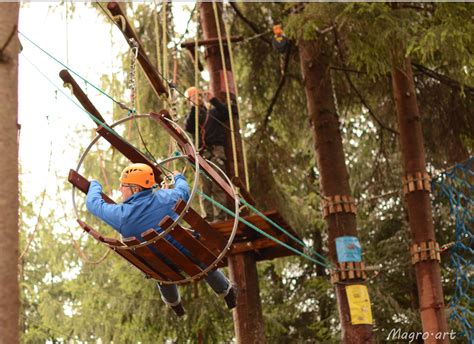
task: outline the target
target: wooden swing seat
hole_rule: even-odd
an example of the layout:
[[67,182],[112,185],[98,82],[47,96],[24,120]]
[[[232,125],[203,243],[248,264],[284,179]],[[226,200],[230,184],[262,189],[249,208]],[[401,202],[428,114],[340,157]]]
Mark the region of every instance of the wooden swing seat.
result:
[[[118,254],[140,270],[148,277],[163,281],[180,281],[197,275],[203,270],[197,261],[207,266],[216,265],[218,257],[226,247],[227,241],[223,235],[214,229],[193,209],[189,208],[187,212],[183,215],[183,219],[199,234],[199,241],[195,236],[178,224],[170,231],[169,235],[183,246],[196,260],[191,259],[164,238],[158,240],[146,246],[142,246],[130,249],[125,248],[137,245],[142,242],[135,237],[125,238],[121,241],[103,236],[82,220],[77,220],[81,227],[90,235],[99,242],[104,243]],[[67,180],[80,190],[87,194],[90,182],[78,173],[71,169]],[[143,241],[150,241],[160,234],[154,229],[149,229],[141,234]],[[168,215],[158,225],[164,230],[168,229],[174,222]],[[177,214],[184,210],[187,203],[183,200],[179,200],[174,209]],[[108,203],[113,204],[116,203],[103,193],[102,198]]]

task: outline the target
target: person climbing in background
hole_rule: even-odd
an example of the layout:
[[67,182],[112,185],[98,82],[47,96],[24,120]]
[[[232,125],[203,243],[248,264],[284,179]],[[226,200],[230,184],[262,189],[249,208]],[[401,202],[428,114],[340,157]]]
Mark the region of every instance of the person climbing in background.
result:
[[[228,112],[227,107],[216,98],[212,97],[195,87],[191,87],[186,90],[185,95],[188,99],[190,110],[185,121],[185,130],[194,136],[195,132],[196,120],[195,107],[198,106],[198,135],[199,151],[203,157],[213,162],[227,174],[225,149],[226,141],[226,135],[225,128],[222,124],[228,122]],[[211,197],[219,203],[225,205],[227,201],[226,196],[220,187],[207,178],[203,178],[203,192]],[[214,207],[212,203],[205,201],[203,205],[206,215],[205,219],[210,222],[221,221],[226,219],[226,213],[220,208]],[[205,106],[207,102],[210,106]]]
[[[187,201],[189,197],[189,186],[184,176],[178,171],[174,172],[175,185],[173,189],[159,189],[154,191],[155,180],[152,168],[145,164],[138,163],[130,165],[123,170],[120,177],[120,191],[122,195],[123,203],[119,204],[108,204],[101,198],[102,186],[98,181],[92,180],[85,200],[88,211],[105,222],[117,231],[124,237],[134,237],[142,241],[141,233],[153,228],[159,232],[163,231],[158,225],[165,216],[171,217],[174,221],[178,216],[173,210],[178,200],[183,199]],[[219,269],[214,269],[209,272],[205,280],[215,292],[223,297],[229,309],[236,307],[236,289]],[[158,282],[157,285],[163,301],[172,308],[176,315],[181,316],[185,313],[177,286],[172,284],[162,284]],[[207,266],[198,262],[182,245],[168,234],[165,239],[203,268]],[[178,269],[169,261],[153,248],[150,249],[174,269]]]

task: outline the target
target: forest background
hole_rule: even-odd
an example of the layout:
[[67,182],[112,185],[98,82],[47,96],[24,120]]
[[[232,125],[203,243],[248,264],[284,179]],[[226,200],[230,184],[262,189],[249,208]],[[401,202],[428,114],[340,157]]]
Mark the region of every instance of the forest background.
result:
[[[234,46],[235,78],[239,89],[243,136],[246,144],[251,188],[260,209],[277,209],[302,238],[320,252],[325,252],[326,229],[320,210],[319,172],[315,166],[313,141],[309,125],[297,46],[300,39],[325,39],[331,59],[331,77],[352,191],[358,207],[358,227],[365,263],[380,269],[368,282],[375,322],[374,331],[381,342],[394,327],[413,333],[420,330],[416,287],[409,255],[410,236],[400,182],[403,172],[390,75],[390,51],[397,42],[404,41],[404,53],[412,59],[423,128],[428,169],[432,176],[472,155],[474,126],[472,74],[473,5],[469,3],[407,3],[396,10],[382,3],[311,3],[297,11],[292,3],[240,3],[225,6],[225,18],[233,35],[242,35],[246,40]],[[62,132],[62,138],[51,135],[45,190],[34,192],[28,181],[34,170],[22,175],[21,222],[21,311],[22,343],[73,341],[132,342],[195,341],[200,332],[206,343],[231,342],[234,335],[231,314],[203,283],[181,288],[188,315],[184,320],[177,320],[161,301],[154,285],[125,263],[83,235],[75,223],[70,202],[70,187],[66,181],[68,169],[57,169],[68,159],[81,152],[95,134],[94,125],[80,109],[72,105],[60,122],[57,108],[47,115],[50,133]],[[291,257],[259,263],[259,279],[267,341],[273,343],[302,342],[339,342],[340,330],[334,293],[325,270],[302,258]],[[179,46],[184,39],[193,39],[197,26],[193,2],[181,6],[180,13],[173,9],[177,4],[136,3],[128,6],[128,13],[147,52],[162,73],[172,70],[174,52],[179,63],[177,88],[182,91],[194,84],[194,64]],[[106,73],[91,62],[90,78],[115,99],[127,100],[130,93],[127,83],[130,70],[129,50],[112,45],[107,53],[113,67]],[[103,181],[108,193],[117,199],[118,174],[126,162],[105,144],[98,144],[85,160],[83,175]],[[433,192],[434,219],[438,243],[445,244],[454,241],[454,225],[445,199]],[[157,158],[165,158],[174,152],[169,137],[151,122],[138,122],[144,141]],[[111,23],[99,4],[51,4],[51,11],[63,16],[65,24],[73,25],[79,6],[83,6],[101,21]],[[136,79],[139,114],[159,110],[164,106],[153,94],[139,69]],[[128,114],[88,85],[88,94],[97,106],[111,110],[103,112],[109,123]],[[271,48],[272,26],[280,22],[291,41],[291,49],[282,54]],[[444,297],[448,305],[454,291],[454,275],[448,259],[442,259]],[[97,32],[81,41],[82,50],[87,50],[87,43],[105,37],[111,41],[123,39],[117,27],[110,24],[109,32]],[[125,125],[118,130],[139,148],[144,148],[135,126]],[[177,96],[178,122],[182,123],[187,110],[185,98]],[[80,199],[81,215],[104,233],[113,234],[110,229],[87,216]],[[50,104],[66,101],[67,91],[40,100]],[[35,47],[20,35],[25,54]],[[206,87],[206,73],[200,73],[199,86]],[[30,159],[27,152],[22,152],[22,164]],[[63,161],[55,160],[58,150],[63,152]],[[55,55],[54,43],[50,42],[48,52]],[[71,40],[67,44],[72,49],[80,40]],[[45,75],[59,85],[57,75]],[[21,140],[28,140],[28,135],[21,131]],[[451,321],[451,327],[458,329],[460,324]],[[35,42],[45,45],[46,37]]]

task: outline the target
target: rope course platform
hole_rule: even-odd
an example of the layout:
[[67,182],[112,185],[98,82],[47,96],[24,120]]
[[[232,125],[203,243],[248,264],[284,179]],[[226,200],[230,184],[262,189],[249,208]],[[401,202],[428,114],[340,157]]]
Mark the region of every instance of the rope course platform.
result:
[[[233,243],[230,250],[229,255],[252,251],[254,252],[257,261],[270,260],[276,258],[294,255],[295,253],[277,243],[273,240],[253,230],[250,226],[243,222],[239,222]],[[293,242],[287,235],[277,231],[273,225],[259,215],[253,214],[254,215],[244,216],[241,218],[252,224],[273,237],[295,248],[297,248]],[[265,217],[278,224],[293,235],[297,236],[276,210],[272,210],[263,213]],[[232,228],[233,220],[227,220],[210,224],[212,227],[226,238],[228,238],[232,232]],[[226,265],[226,259],[222,262]]]

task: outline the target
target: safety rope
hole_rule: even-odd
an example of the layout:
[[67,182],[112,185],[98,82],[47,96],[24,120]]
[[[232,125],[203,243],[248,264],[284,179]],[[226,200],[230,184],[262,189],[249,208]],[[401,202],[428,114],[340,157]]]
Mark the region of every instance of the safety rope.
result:
[[[194,42],[194,86],[198,92],[199,88],[199,75],[198,70],[199,66],[199,61],[198,48],[199,50],[198,42],[199,26],[198,15],[198,11],[195,12],[196,20],[196,30]],[[195,131],[194,135],[195,139],[195,146],[198,151],[200,150],[199,135],[199,116],[200,104],[194,106],[195,112]],[[204,142],[204,137],[202,137],[202,141]]]
[[154,0],[155,5],[155,9],[153,12],[154,27],[155,35],[155,42],[157,61],[157,71],[161,71],[162,66],[161,61],[160,37],[158,19],[158,3]]
[[233,120],[233,114],[230,96],[229,84],[228,82],[226,60],[225,62],[224,49],[222,39],[220,23],[218,13],[217,5],[215,1],[212,1],[213,8],[215,21],[218,35],[219,46],[221,57],[226,94],[226,98],[229,118],[229,123],[231,130],[231,139],[233,159],[234,171],[234,176],[239,177],[238,165],[237,156],[236,146],[234,125]]
[[[232,45],[230,37],[230,31],[227,22],[225,14],[223,20],[224,24],[224,28],[226,37],[230,61],[230,68],[232,75],[235,75],[234,70],[234,61],[233,54]],[[250,190],[250,185],[248,169],[247,155],[245,141],[241,139],[242,145],[244,166],[245,180],[247,190]],[[238,83],[234,81],[235,93],[237,110],[239,122],[239,125],[242,131],[244,127],[242,122],[239,98]],[[239,137],[243,136],[241,132]]]
[[[169,72],[168,68],[169,70],[167,55],[167,5],[167,1],[163,1],[162,4],[162,41],[163,67],[162,72],[164,80],[168,80]],[[169,91],[169,86],[168,89]]]

